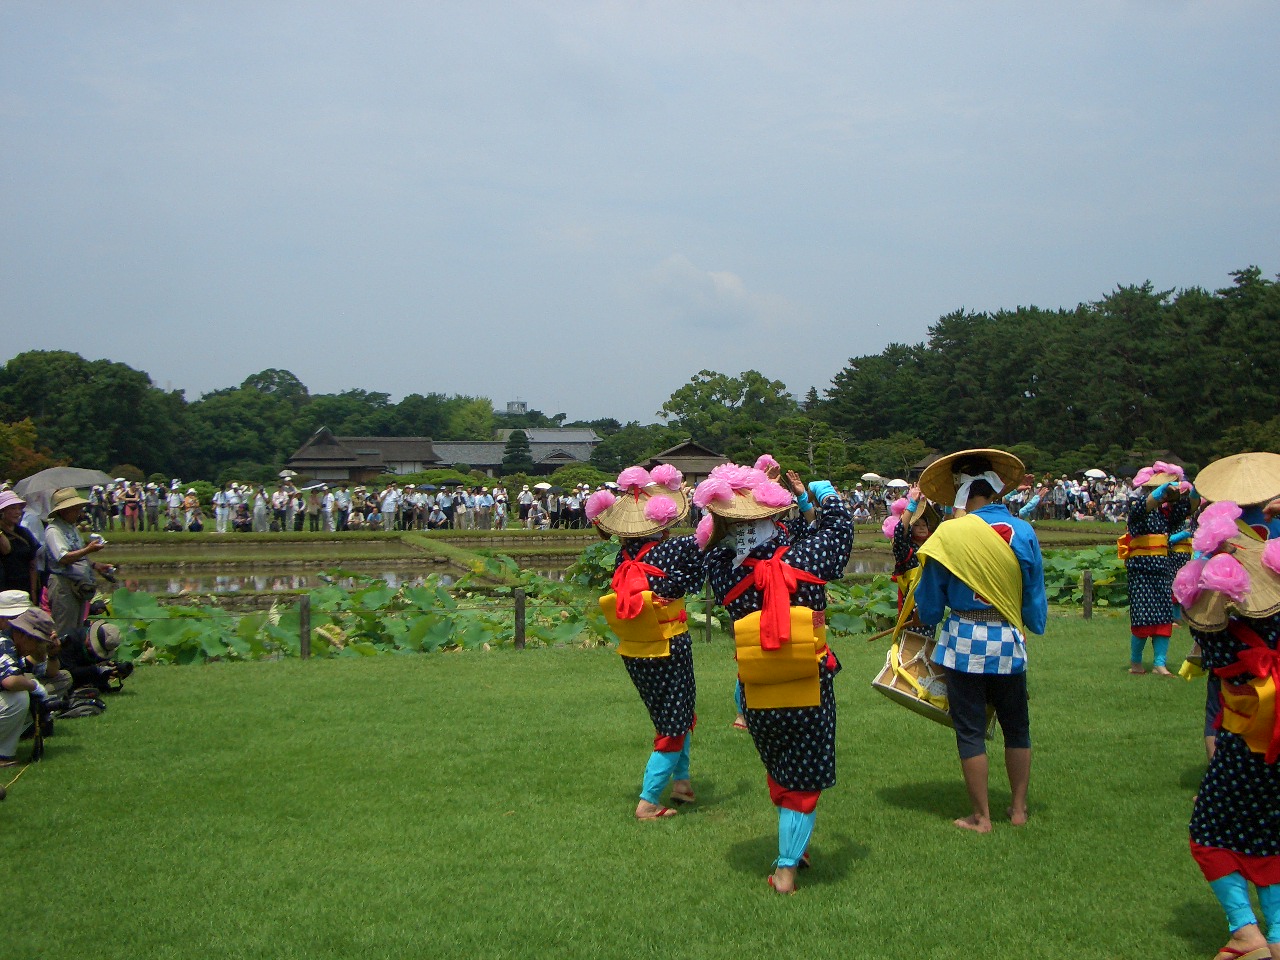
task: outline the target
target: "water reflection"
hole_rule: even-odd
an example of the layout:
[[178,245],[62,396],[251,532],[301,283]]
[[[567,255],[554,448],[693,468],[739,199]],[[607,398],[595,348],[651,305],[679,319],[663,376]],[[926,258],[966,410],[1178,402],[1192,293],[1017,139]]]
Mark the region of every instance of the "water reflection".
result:
[[[367,584],[367,580],[360,576],[331,577],[321,571],[295,567],[273,568],[249,568],[221,573],[211,570],[180,571],[157,569],[130,576],[126,568],[120,572],[119,583],[131,590],[159,594],[232,594],[242,592],[274,592],[310,590],[331,584],[351,589]],[[445,586],[453,584],[458,576],[456,571],[418,565],[381,568],[369,568],[368,576],[394,589],[404,586],[419,586],[433,575]],[[853,556],[846,568],[846,575],[884,574],[892,571],[892,558],[888,554],[862,552]],[[524,568],[553,581],[564,581],[566,566],[548,566],[544,560]]]
[[[308,590],[330,585],[353,589],[369,584],[366,576],[330,576],[320,571],[291,570],[287,571],[260,570],[221,574],[210,572],[159,573],[155,575],[119,576],[119,584],[131,590],[159,594],[231,594],[241,592],[275,592]],[[367,577],[383,582],[392,589],[408,586],[420,586],[431,576],[446,586],[453,584],[458,576],[453,572],[403,570],[370,571]],[[565,570],[531,568],[534,573],[555,581],[564,580]]]

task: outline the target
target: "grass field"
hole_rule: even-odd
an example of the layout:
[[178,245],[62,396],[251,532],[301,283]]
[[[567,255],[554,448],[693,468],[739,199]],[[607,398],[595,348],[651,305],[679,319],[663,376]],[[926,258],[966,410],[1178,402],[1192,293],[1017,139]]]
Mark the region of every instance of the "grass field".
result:
[[[950,731],[910,714],[869,688],[886,648],[855,637],[834,641],[846,668],[838,678],[840,783],[822,797],[809,870],[795,898],[772,896],[764,881],[776,849],[776,818],[750,738],[730,729],[733,668],[728,640],[694,644],[701,699],[692,768],[699,804],[669,821],[637,824],[631,814],[653,731],[616,655],[604,649],[550,649],[140,669],[102,717],[60,722],[44,763],[28,768],[0,808],[0,852],[9,869],[0,955],[6,958],[390,958],[394,957],[749,958],[756,956],[978,958],[1210,957],[1226,937],[1220,912],[1187,852],[1186,821],[1204,760],[1200,732],[1204,684],[1127,675],[1127,621],[1051,617],[1048,634],[1031,645],[1032,730],[1035,749],[1029,825],[981,837],[950,826],[967,808]],[[993,811],[1008,803],[1003,771],[993,763]],[[1172,649],[1184,654],[1187,636],[1179,631]]]

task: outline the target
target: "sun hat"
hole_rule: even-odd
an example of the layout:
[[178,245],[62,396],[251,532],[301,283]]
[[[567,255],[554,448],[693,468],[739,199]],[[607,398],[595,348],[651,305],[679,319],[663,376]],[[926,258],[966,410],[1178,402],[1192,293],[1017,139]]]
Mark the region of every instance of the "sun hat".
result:
[[21,498],[11,490],[0,491],[0,510],[16,505],[25,505],[26,501]]
[[121,642],[121,636],[119,628],[114,624],[108,622],[100,621],[89,625],[87,642],[93,653],[101,659],[111,659]]
[[677,524],[688,515],[689,500],[682,488],[683,476],[679,470],[668,464],[659,464],[653,471],[637,466],[627,468],[618,476],[619,496],[611,493],[598,493],[587,499],[586,516],[601,533],[622,538],[640,538],[653,536]]
[[715,467],[706,479],[699,484],[694,493],[694,505],[730,523],[755,521],[785,514],[795,505],[792,493],[766,476],[763,470],[727,463]]
[[[1232,616],[1264,619],[1280,613],[1280,540],[1261,540],[1249,533],[1238,531],[1236,535],[1218,545],[1208,560],[1196,558],[1187,563],[1175,578],[1174,593],[1191,627],[1208,632],[1224,630]],[[1240,509],[1228,501],[1217,501],[1218,505],[1232,506],[1236,515]]]
[[18,615],[32,606],[28,592],[21,590],[5,590],[0,593],[0,617],[10,618]]
[[50,614],[38,607],[32,606],[9,620],[10,627],[19,631],[39,641],[46,643],[51,642],[54,638],[54,622]]
[[[1211,501],[1232,501],[1242,506],[1264,504],[1280,495],[1280,454],[1265,452],[1248,452],[1220,459],[1209,464],[1195,477],[1194,485],[1203,497]],[[4,495],[0,494],[0,506]]]
[[73,507],[89,505],[89,501],[80,496],[74,487],[66,487],[55,490],[51,502],[51,506],[45,518],[52,517],[59,512]]
[[995,448],[979,448],[960,451],[940,458],[932,463],[923,471],[918,482],[922,492],[930,501],[947,506],[954,504],[963,483],[962,476],[971,476],[957,472],[957,468],[972,460],[986,460],[990,465],[989,469],[998,477],[1003,485],[997,494],[1014,489],[1021,481],[1025,473],[1024,463],[1013,454]]

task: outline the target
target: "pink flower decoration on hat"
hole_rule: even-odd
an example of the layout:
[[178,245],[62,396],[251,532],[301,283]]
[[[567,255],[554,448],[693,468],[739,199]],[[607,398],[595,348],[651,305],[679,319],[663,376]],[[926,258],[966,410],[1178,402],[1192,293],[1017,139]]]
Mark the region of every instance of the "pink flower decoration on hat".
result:
[[722,477],[710,476],[696,487],[693,497],[694,504],[701,510],[714,501],[731,502],[735,495],[733,489],[727,480]]
[[709,475],[709,479],[720,479],[726,481],[734,491],[745,489],[754,489],[764,483],[769,482],[763,471],[730,463],[720,465],[714,468]]
[[683,475],[678,469],[669,464],[658,464],[650,474],[652,482],[674,491],[680,489],[683,482]]
[[649,498],[644,508],[644,516],[651,521],[665,526],[673,522],[679,514],[679,509],[674,501],[668,497],[660,495],[656,495]]
[[1157,472],[1151,467],[1144,467],[1137,472],[1133,478],[1132,484],[1135,489],[1146,483]]
[[906,511],[908,504],[908,499],[904,497],[900,497],[893,502],[890,507],[892,514],[896,517],[901,517]]
[[1192,543],[1195,550],[1204,553],[1211,553],[1219,549],[1223,543],[1232,538],[1239,532],[1236,522],[1242,514],[1241,507],[1230,501],[1221,501],[1210,505],[1202,511]]
[[588,520],[594,522],[597,517],[616,502],[615,494],[607,490],[600,490],[588,497],[585,507],[585,514]]
[[897,525],[901,522],[900,517],[895,515],[891,515],[885,519],[882,525],[882,534],[889,539],[893,538]]
[[713,516],[707,513],[698,524],[695,530],[695,539],[700,550],[706,550],[711,535],[714,522]]
[[1205,561],[1200,559],[1192,559],[1185,564],[1174,578],[1172,590],[1174,598],[1182,607],[1191,607],[1202,592],[1200,581]]
[[1263,549],[1262,558],[1262,564],[1268,569],[1274,573],[1280,575],[1280,538],[1267,540]]
[[1182,467],[1157,460],[1153,465],[1153,471],[1156,473],[1169,473],[1175,475],[1179,481],[1183,480],[1185,476],[1185,472]]
[[653,482],[649,471],[639,466],[633,466],[627,468],[620,473],[617,480],[618,486],[625,490],[634,487],[643,488]]
[[762,454],[757,460],[753,468],[766,473],[771,469],[781,467],[773,457],[768,454]]
[[771,480],[753,489],[753,497],[761,506],[778,508],[791,505],[793,498],[792,493]]
[[1238,602],[1246,596],[1250,588],[1250,579],[1248,573],[1235,557],[1228,554],[1218,554],[1206,561],[1200,580],[1205,589],[1217,591]]

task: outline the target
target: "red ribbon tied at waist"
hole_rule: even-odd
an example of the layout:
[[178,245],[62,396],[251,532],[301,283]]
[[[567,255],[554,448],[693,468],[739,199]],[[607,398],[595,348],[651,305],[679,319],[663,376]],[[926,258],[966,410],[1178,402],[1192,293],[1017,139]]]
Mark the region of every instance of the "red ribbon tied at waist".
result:
[[746,558],[742,564],[750,568],[752,574],[738,582],[726,595],[724,601],[726,605],[741,596],[748,587],[755,587],[762,595],[760,627],[761,647],[766,650],[776,650],[791,639],[791,599],[801,582],[823,585],[827,582],[813,574],[785,563],[781,558],[791,547],[783,546],[768,559]]
[[649,576],[665,577],[665,572],[653,565],[641,562],[643,558],[655,544],[647,543],[633,557],[629,557],[624,549],[622,553],[623,559],[615,571],[611,583],[611,588],[617,596],[617,615],[619,619],[635,619],[643,609],[643,592],[650,589]]
[[[1261,681],[1271,680],[1280,687],[1280,650],[1269,648],[1257,633],[1242,623],[1234,622],[1227,628],[1233,637],[1246,644],[1246,648],[1237,654],[1235,663],[1214,669],[1214,673],[1227,680],[1246,672]],[[1264,761],[1269,764],[1275,763],[1280,757],[1280,710],[1277,709]]]

